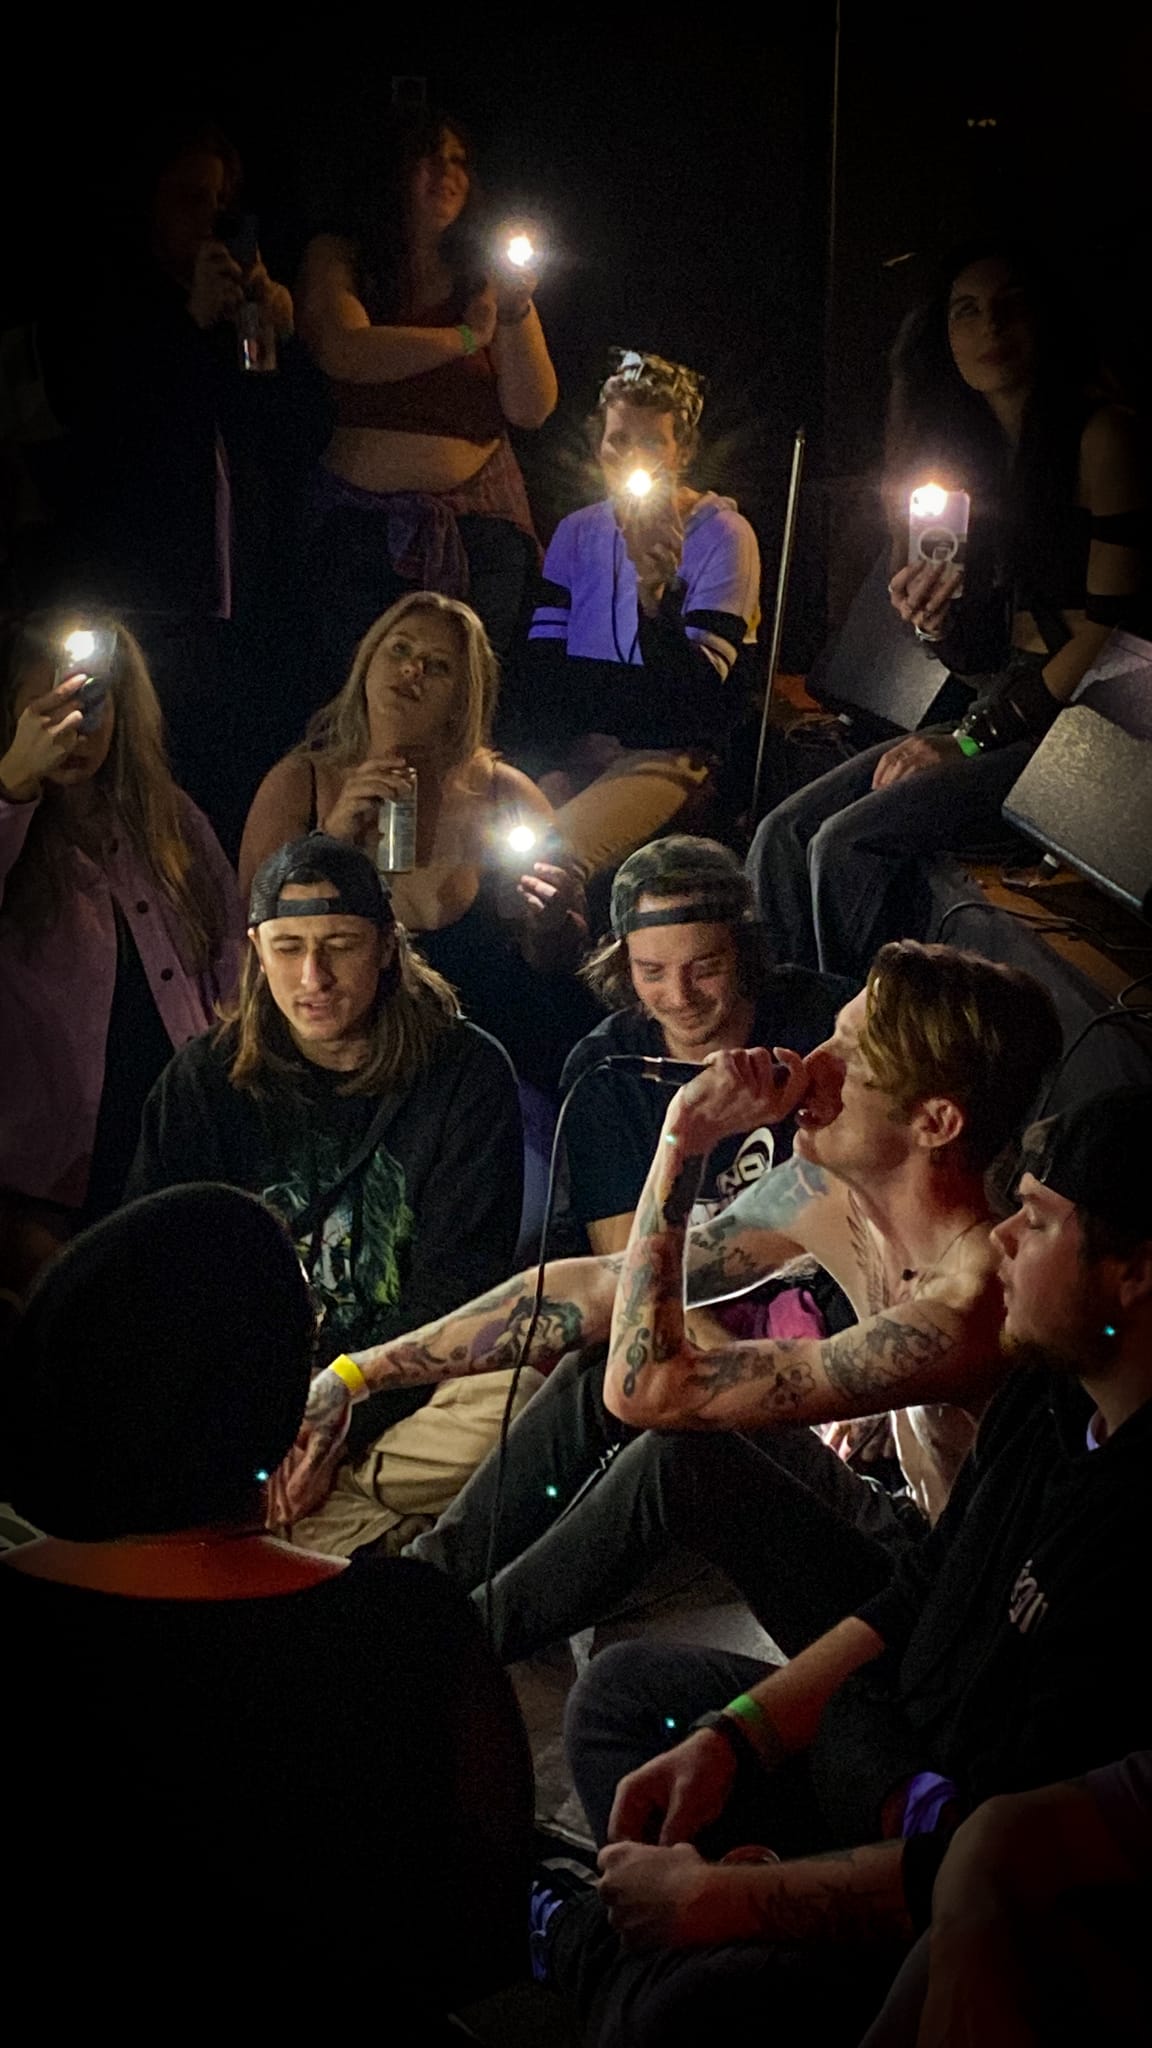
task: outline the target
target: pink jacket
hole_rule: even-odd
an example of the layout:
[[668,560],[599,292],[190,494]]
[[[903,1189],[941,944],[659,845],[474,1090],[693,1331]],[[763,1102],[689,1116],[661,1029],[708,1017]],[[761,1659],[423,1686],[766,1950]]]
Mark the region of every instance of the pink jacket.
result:
[[[185,798],[188,837],[215,879],[227,908],[228,932],[222,953],[206,973],[193,977],[181,963],[174,920],[151,874],[124,842],[113,841],[106,865],[74,851],[74,881],[57,922],[25,952],[14,919],[0,915],[0,1186],[72,1208],[81,1205],[86,1194],[104,1075],[105,1051],[117,964],[114,904],[132,932],[158,1010],[175,1050],[213,1024],[215,1001],[234,990],[245,931],[235,878],[205,817]],[[18,860],[38,804],[0,801],[0,908],[7,880]]]

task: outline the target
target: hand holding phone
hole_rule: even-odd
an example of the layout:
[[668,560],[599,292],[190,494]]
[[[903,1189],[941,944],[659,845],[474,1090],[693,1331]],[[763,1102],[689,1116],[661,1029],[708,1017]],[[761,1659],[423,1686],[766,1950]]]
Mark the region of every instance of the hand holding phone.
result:
[[[909,538],[908,563],[909,567],[948,566],[962,572],[965,560],[971,500],[965,491],[948,491],[939,485],[928,483],[913,489],[909,502]],[[953,594],[960,593],[958,584]]]
[[112,689],[117,648],[117,634],[114,628],[95,626],[80,626],[69,632],[62,640],[55,676],[55,687],[79,679],[81,687],[75,692],[72,703],[82,714],[77,731],[86,735],[98,730],[103,720],[105,703]]

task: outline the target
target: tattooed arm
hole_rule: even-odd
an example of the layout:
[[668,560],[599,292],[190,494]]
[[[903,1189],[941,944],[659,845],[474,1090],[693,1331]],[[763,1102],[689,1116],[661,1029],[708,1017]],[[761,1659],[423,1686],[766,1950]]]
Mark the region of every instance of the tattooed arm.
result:
[[[411,1333],[351,1355],[366,1385],[358,1396],[505,1369],[518,1363],[532,1313],[537,1275],[532,1271],[519,1275],[459,1309]],[[326,1498],[349,1426],[353,1397],[345,1381],[329,1367],[314,1377],[297,1443],[272,1480],[269,1521],[282,1525],[300,1519]],[[547,1266],[541,1313],[525,1363],[546,1369],[572,1348],[606,1337],[622,1257],[618,1256],[564,1260]]]
[[903,1842],[889,1841],[761,1867],[710,1865],[687,1843],[670,1849],[623,1842],[600,1851],[601,1891],[613,1927],[628,1948],[713,1946],[738,1941],[878,1941],[909,1938],[913,1931],[906,1904],[902,1879]]
[[[860,1323],[828,1340],[732,1341],[719,1334],[717,1343],[683,1307],[684,1222],[699,1184],[705,1156],[692,1148],[692,1119],[680,1122],[675,1101],[634,1222],[616,1297],[604,1397],[609,1410],[632,1426],[670,1429],[747,1428],[848,1419],[921,1402],[970,1401],[987,1393],[990,1360],[995,1360],[1002,1304],[990,1264],[976,1265],[930,1295],[864,1316]],[[801,1208],[792,1227],[809,1237]],[[857,1220],[847,1207],[841,1213],[846,1226]],[[824,1201],[809,1197],[818,1212]]]

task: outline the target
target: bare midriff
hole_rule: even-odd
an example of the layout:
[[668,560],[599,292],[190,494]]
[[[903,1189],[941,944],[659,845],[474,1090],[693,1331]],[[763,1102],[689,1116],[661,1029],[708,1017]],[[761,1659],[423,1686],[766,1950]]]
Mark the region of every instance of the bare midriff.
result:
[[365,427],[337,427],[324,456],[325,465],[336,475],[358,488],[379,493],[413,491],[440,493],[459,488],[475,476],[500,445],[496,439],[481,444],[460,438]]

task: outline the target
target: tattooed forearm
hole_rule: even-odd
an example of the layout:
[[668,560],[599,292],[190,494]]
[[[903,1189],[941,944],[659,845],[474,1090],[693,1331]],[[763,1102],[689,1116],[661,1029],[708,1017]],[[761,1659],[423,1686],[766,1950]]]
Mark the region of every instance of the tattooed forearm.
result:
[[682,1332],[682,1317],[674,1330],[667,1330],[667,1306],[670,1290],[674,1300],[672,1320],[676,1325],[680,1269],[677,1249],[664,1241],[651,1239],[623,1276],[613,1321],[613,1354],[618,1358],[622,1355],[625,1366],[623,1390],[630,1400],[635,1394],[638,1375],[649,1363],[663,1364],[676,1352],[678,1332]]
[[[687,1385],[703,1394],[706,1403],[734,1387],[748,1386],[758,1419],[766,1426],[805,1420],[816,1390],[816,1377],[809,1362],[785,1343],[759,1347],[748,1345],[727,1347],[700,1353]],[[701,1425],[708,1422],[706,1405],[695,1418]]]
[[620,1386],[625,1399],[634,1399],[640,1374],[650,1365],[661,1365],[676,1357],[684,1342],[683,1273],[683,1232],[702,1178],[706,1158],[700,1153],[676,1159],[660,1148],[640,1200],[624,1262],[612,1322],[608,1378],[621,1373]]
[[663,1202],[663,1215],[666,1226],[674,1230],[684,1229],[699,1191],[705,1163],[703,1154],[687,1155],[676,1172]]
[[757,1229],[784,1233],[806,1206],[828,1194],[830,1182],[823,1169],[793,1154],[787,1162],[763,1175],[735,1202],[729,1214],[738,1227],[743,1223]]
[[923,1393],[923,1378],[955,1345],[954,1335],[946,1328],[929,1321],[913,1323],[890,1316],[879,1316],[867,1324],[820,1343],[820,1360],[831,1387],[854,1403],[876,1397],[871,1412],[906,1405],[910,1382],[914,1382],[913,1398],[933,1398],[933,1391]]
[[805,1209],[828,1192],[830,1183],[821,1169],[797,1157],[774,1169],[744,1190],[722,1215],[691,1231],[688,1243],[688,1298],[699,1304],[738,1292],[760,1279],[768,1277],[797,1253],[795,1243],[771,1246],[771,1238],[787,1239]]
[[[372,1390],[431,1383],[505,1368],[517,1364],[533,1311],[535,1275],[522,1274],[458,1310],[418,1330],[355,1354],[355,1360]],[[552,1365],[568,1350],[607,1336],[622,1254],[561,1262],[548,1268],[546,1279],[554,1283],[545,1293],[526,1362],[538,1367]]]
[[761,1938],[779,1940],[890,1940],[894,1937],[906,1938],[912,1931],[905,1901],[901,1873],[902,1843],[889,1842],[788,1862],[762,1875],[752,1909]]

